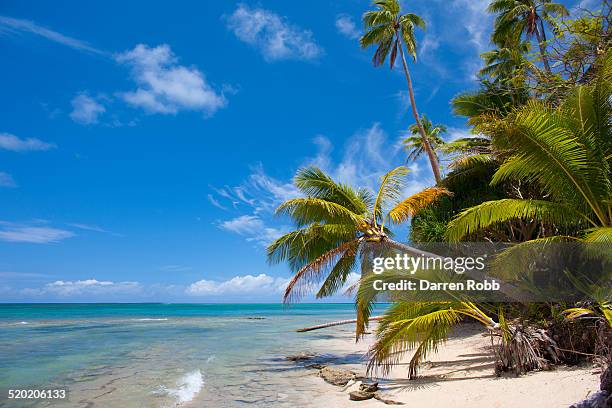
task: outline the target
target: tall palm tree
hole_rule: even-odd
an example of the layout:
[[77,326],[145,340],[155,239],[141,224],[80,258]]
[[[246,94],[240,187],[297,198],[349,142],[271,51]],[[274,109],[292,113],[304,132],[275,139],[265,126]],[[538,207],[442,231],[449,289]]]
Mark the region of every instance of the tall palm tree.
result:
[[544,66],[548,74],[552,74],[546,50],[546,41],[547,41],[544,23],[545,22],[555,28],[554,18],[560,16],[567,16],[569,13],[565,6],[561,4],[555,3],[550,0],[493,0],[488,7],[489,12],[494,13],[499,13],[496,18],[493,36],[493,42],[497,44],[504,44],[508,39],[515,40],[520,38],[524,35],[529,38],[535,35],[540,51]]
[[428,156],[437,185],[441,180],[439,164],[420,119],[415,100],[413,86],[403,47],[416,61],[416,50],[415,27],[424,28],[426,23],[417,15],[410,13],[402,14],[398,0],[376,0],[372,3],[377,7],[377,10],[369,11],[363,15],[363,21],[367,32],[359,40],[363,49],[372,46],[377,46],[372,62],[375,67],[381,66],[389,56],[390,67],[393,69],[398,52],[401,58],[407,83],[412,112],[422,140],[423,147]]
[[[405,138],[402,143],[408,152],[408,159],[414,161],[420,157],[425,150],[422,137],[420,135],[420,130],[417,124],[410,125],[409,131],[411,132],[412,136]],[[441,124],[433,125],[424,113],[421,117],[421,122],[430,146],[434,152],[437,160],[436,149],[444,143],[441,136],[447,130],[445,126]]]
[[317,293],[317,297],[329,296],[342,287],[351,272],[360,265],[364,269],[373,253],[382,253],[391,248],[418,251],[392,240],[391,233],[385,226],[386,222],[401,223],[443,195],[450,193],[441,187],[431,187],[401,200],[401,195],[408,170],[401,165],[382,176],[380,188],[375,195],[365,189],[356,190],[346,185],[335,182],[332,178],[316,167],[310,167],[299,170],[294,180],[296,186],[305,197],[288,200],[277,209],[277,213],[287,215],[292,218],[298,228],[279,238],[268,247],[268,260],[272,263],[287,262],[295,274],[285,290],[283,300],[287,302],[295,299],[315,285],[323,281]]
[[612,110],[610,97],[612,89],[612,51],[599,64],[600,75],[596,85],[577,86],[557,108],[540,101],[532,101],[505,119],[503,132],[495,140],[500,148],[510,153],[493,176],[491,184],[495,185],[511,179],[523,181],[538,186],[545,198],[539,199],[504,199],[485,202],[462,212],[448,225],[447,236],[450,241],[455,241],[484,228],[494,227],[508,221],[519,220],[563,227],[581,231],[579,237],[587,242],[612,243],[612,139],[610,117]]

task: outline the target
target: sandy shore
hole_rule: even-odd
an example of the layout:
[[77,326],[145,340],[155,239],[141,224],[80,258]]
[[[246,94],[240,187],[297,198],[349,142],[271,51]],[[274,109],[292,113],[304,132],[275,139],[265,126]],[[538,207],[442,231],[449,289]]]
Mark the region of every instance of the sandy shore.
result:
[[[489,348],[490,340],[483,336],[479,326],[467,324],[459,328],[437,354],[432,355],[421,371],[419,379],[408,381],[406,377],[406,367],[399,366],[395,368],[388,379],[380,379],[380,387],[387,398],[404,403],[408,406],[433,407],[449,406],[454,408],[469,407],[567,407],[599,389],[599,372],[593,367],[559,367],[552,371],[536,372],[520,377],[505,377],[499,378],[494,375],[494,360]],[[318,354],[336,367],[350,369],[362,375],[365,370],[363,355],[373,340],[371,334],[362,342],[355,344],[351,327],[344,326],[303,335],[312,337],[309,342],[310,351]],[[357,402],[349,400],[348,392],[358,389],[358,383],[344,391],[340,388],[326,383],[320,378],[320,388],[309,404],[314,407],[382,407],[386,405],[376,400],[370,400]]]

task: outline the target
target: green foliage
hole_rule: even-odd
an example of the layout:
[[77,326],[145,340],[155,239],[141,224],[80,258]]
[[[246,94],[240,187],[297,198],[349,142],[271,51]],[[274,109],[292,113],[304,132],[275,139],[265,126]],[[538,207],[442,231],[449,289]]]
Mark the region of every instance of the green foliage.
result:
[[513,179],[537,185],[547,200],[505,199],[487,202],[464,211],[449,224],[447,236],[450,240],[457,240],[483,228],[511,220],[536,221],[541,223],[582,228],[589,226],[596,228],[612,226],[612,206],[611,164],[608,157],[612,151],[610,128],[610,95],[612,58],[610,53],[602,62],[600,79],[595,86],[577,86],[556,109],[541,102],[532,101],[505,119],[501,132],[494,139],[499,148],[511,152],[495,173],[491,182],[493,186]]
[[[414,124],[410,126],[409,130],[412,136],[405,138],[402,143],[404,145],[404,149],[408,152],[408,159],[414,161],[418,159],[426,151],[423,144],[423,140],[420,134],[420,130],[417,124]],[[433,125],[431,121],[423,114],[421,117],[421,122],[429,143],[434,152],[444,144],[442,137],[442,134],[446,133],[447,129],[444,125],[440,124]]]
[[321,284],[316,296],[323,297],[331,295],[341,288],[350,274],[360,264],[367,264],[372,253],[382,251],[394,242],[384,224],[389,219],[398,224],[449,192],[441,188],[431,188],[402,199],[405,177],[409,171],[401,165],[382,176],[380,187],[376,195],[363,189],[356,190],[349,186],[338,183],[318,168],[310,167],[299,170],[294,181],[297,188],[306,196],[285,201],[277,208],[277,214],[290,217],[298,228],[280,237],[268,246],[267,250],[269,263],[287,262],[295,273],[284,294],[284,301],[294,300],[317,285]]

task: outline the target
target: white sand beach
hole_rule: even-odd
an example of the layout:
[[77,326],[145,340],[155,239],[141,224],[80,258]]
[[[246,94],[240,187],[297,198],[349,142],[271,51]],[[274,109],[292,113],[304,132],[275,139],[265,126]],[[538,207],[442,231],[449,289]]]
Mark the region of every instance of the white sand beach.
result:
[[[535,372],[519,377],[510,376],[496,377],[494,373],[494,360],[489,348],[490,342],[477,325],[464,324],[455,331],[445,346],[441,347],[437,354],[433,354],[420,372],[420,378],[407,381],[405,365],[396,367],[388,379],[379,379],[380,387],[386,398],[404,403],[408,406],[429,407],[451,406],[455,408],[470,407],[567,407],[599,389],[599,371],[593,366],[569,367],[560,366],[551,371]],[[355,343],[351,326],[326,329],[324,338],[315,338],[308,344],[312,346],[311,352],[320,353],[324,356],[336,356],[338,360],[333,366],[349,369],[361,374],[365,372],[365,363],[357,361],[374,339],[369,334],[363,342]],[[374,399],[363,401],[349,401],[349,392],[358,389],[359,382],[345,390],[319,379],[320,388],[311,401],[312,407],[383,407],[383,403]],[[323,331],[310,333],[314,337],[319,337]]]

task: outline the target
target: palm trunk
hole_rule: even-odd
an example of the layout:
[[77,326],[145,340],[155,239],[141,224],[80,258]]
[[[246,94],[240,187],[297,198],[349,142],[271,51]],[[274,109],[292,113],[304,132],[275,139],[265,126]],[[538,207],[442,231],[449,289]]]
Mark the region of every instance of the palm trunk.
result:
[[546,36],[541,18],[539,22],[540,26],[540,30],[536,25],[535,32],[543,62],[545,69],[549,75],[552,75],[552,71],[549,64],[546,48]]
[[[298,332],[306,332],[341,325],[356,323],[358,319],[350,319],[348,320],[344,320],[331,322],[319,325],[304,328],[296,330]],[[372,321],[380,320],[383,317],[381,316],[373,316],[375,317],[371,317],[367,320]]]
[[[442,180],[441,178],[439,165],[437,157],[432,149],[423,127],[417,110],[412,83],[410,75],[404,53],[402,42],[399,42],[399,47],[405,74],[407,82],[412,112],[423,141],[423,146],[428,156],[436,182],[436,184],[440,184]],[[399,32],[396,32],[397,37],[400,38]]]

